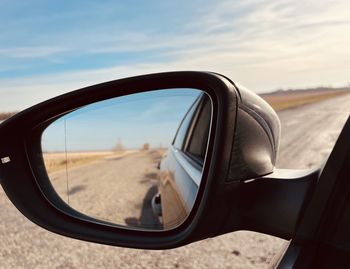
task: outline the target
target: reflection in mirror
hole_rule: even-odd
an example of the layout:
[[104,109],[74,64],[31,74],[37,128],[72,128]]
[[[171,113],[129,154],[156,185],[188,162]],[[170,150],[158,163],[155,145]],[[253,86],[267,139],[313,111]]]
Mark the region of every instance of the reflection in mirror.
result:
[[60,198],[73,209],[89,217],[115,224],[145,230],[167,230],[177,227],[187,218],[194,204],[201,180],[204,161],[207,148],[211,119],[211,101],[205,93],[196,89],[168,89],[139,93],[105,100],[85,106],[63,116],[52,123],[46,128],[42,136],[42,149],[46,170],[52,186]]

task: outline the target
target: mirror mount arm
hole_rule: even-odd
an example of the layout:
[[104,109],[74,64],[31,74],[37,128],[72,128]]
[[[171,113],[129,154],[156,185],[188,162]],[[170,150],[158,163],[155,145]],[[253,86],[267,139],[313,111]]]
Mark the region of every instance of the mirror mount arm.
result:
[[233,230],[249,230],[268,234],[286,239],[290,239],[294,235],[303,214],[303,209],[308,201],[313,190],[319,178],[320,170],[299,170],[277,169],[272,173],[259,178],[239,182],[240,186],[237,194],[239,197],[233,198],[235,202],[225,226],[223,233],[229,232]]

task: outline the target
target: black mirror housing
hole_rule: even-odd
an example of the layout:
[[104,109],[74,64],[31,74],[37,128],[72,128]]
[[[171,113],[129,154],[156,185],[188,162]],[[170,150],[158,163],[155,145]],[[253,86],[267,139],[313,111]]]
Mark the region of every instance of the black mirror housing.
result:
[[240,101],[238,102],[235,139],[232,151],[231,162],[228,178],[228,181],[243,180],[248,180],[270,174],[274,169],[277,157],[280,133],[280,122],[278,117],[274,110],[262,99],[242,86],[238,86],[239,97]]
[[[235,219],[233,210],[245,199],[240,196],[244,182],[273,173],[277,155],[280,131],[280,125],[277,115],[270,106],[259,97],[221,75],[204,72],[169,72],[128,78],[95,85],[54,98],[21,112],[2,124],[0,128],[1,143],[0,148],[0,158],[8,161],[0,163],[0,172],[1,184],[11,201],[28,219],[50,231],[78,239],[105,244],[135,248],[158,249],[173,248],[199,240],[243,228],[239,213]],[[47,179],[40,146],[40,138],[43,131],[48,124],[62,115],[88,104],[114,97],[158,89],[187,87],[199,89],[207,93],[212,103],[212,123],[201,185],[191,214],[180,226],[168,231],[141,231],[113,225],[80,215],[68,206],[57,203],[54,192],[44,183]],[[287,237],[294,231],[282,231],[279,235]],[[303,189],[307,189],[309,185],[303,184]],[[296,211],[296,219],[300,211]],[[245,186],[244,192],[248,193]]]

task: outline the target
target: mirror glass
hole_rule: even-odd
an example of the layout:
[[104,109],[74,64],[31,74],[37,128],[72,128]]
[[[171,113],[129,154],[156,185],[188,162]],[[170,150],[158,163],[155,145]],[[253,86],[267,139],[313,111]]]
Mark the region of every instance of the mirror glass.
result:
[[42,152],[45,166],[51,185],[62,201],[80,213],[93,218],[115,224],[145,230],[168,230],[176,227],[182,223],[192,210],[201,181],[204,161],[206,154],[212,115],[212,107],[210,99],[204,92],[196,89],[165,89],[133,94],[105,100],[82,107],[59,118],[50,124],[42,134]]

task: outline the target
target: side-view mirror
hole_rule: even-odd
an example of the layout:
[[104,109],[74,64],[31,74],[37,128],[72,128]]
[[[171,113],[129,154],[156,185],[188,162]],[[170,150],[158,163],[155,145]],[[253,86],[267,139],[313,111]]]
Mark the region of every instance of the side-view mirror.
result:
[[274,110],[257,95],[219,74],[200,72],[169,72],[128,78],[95,85],[54,98],[23,111],[2,124],[0,128],[0,172],[1,184],[11,201],[28,219],[50,231],[78,239],[112,245],[138,248],[159,249],[175,247],[236,230],[253,230],[289,239],[295,231],[308,190],[315,180],[315,173],[275,169],[280,133],[280,122]]

